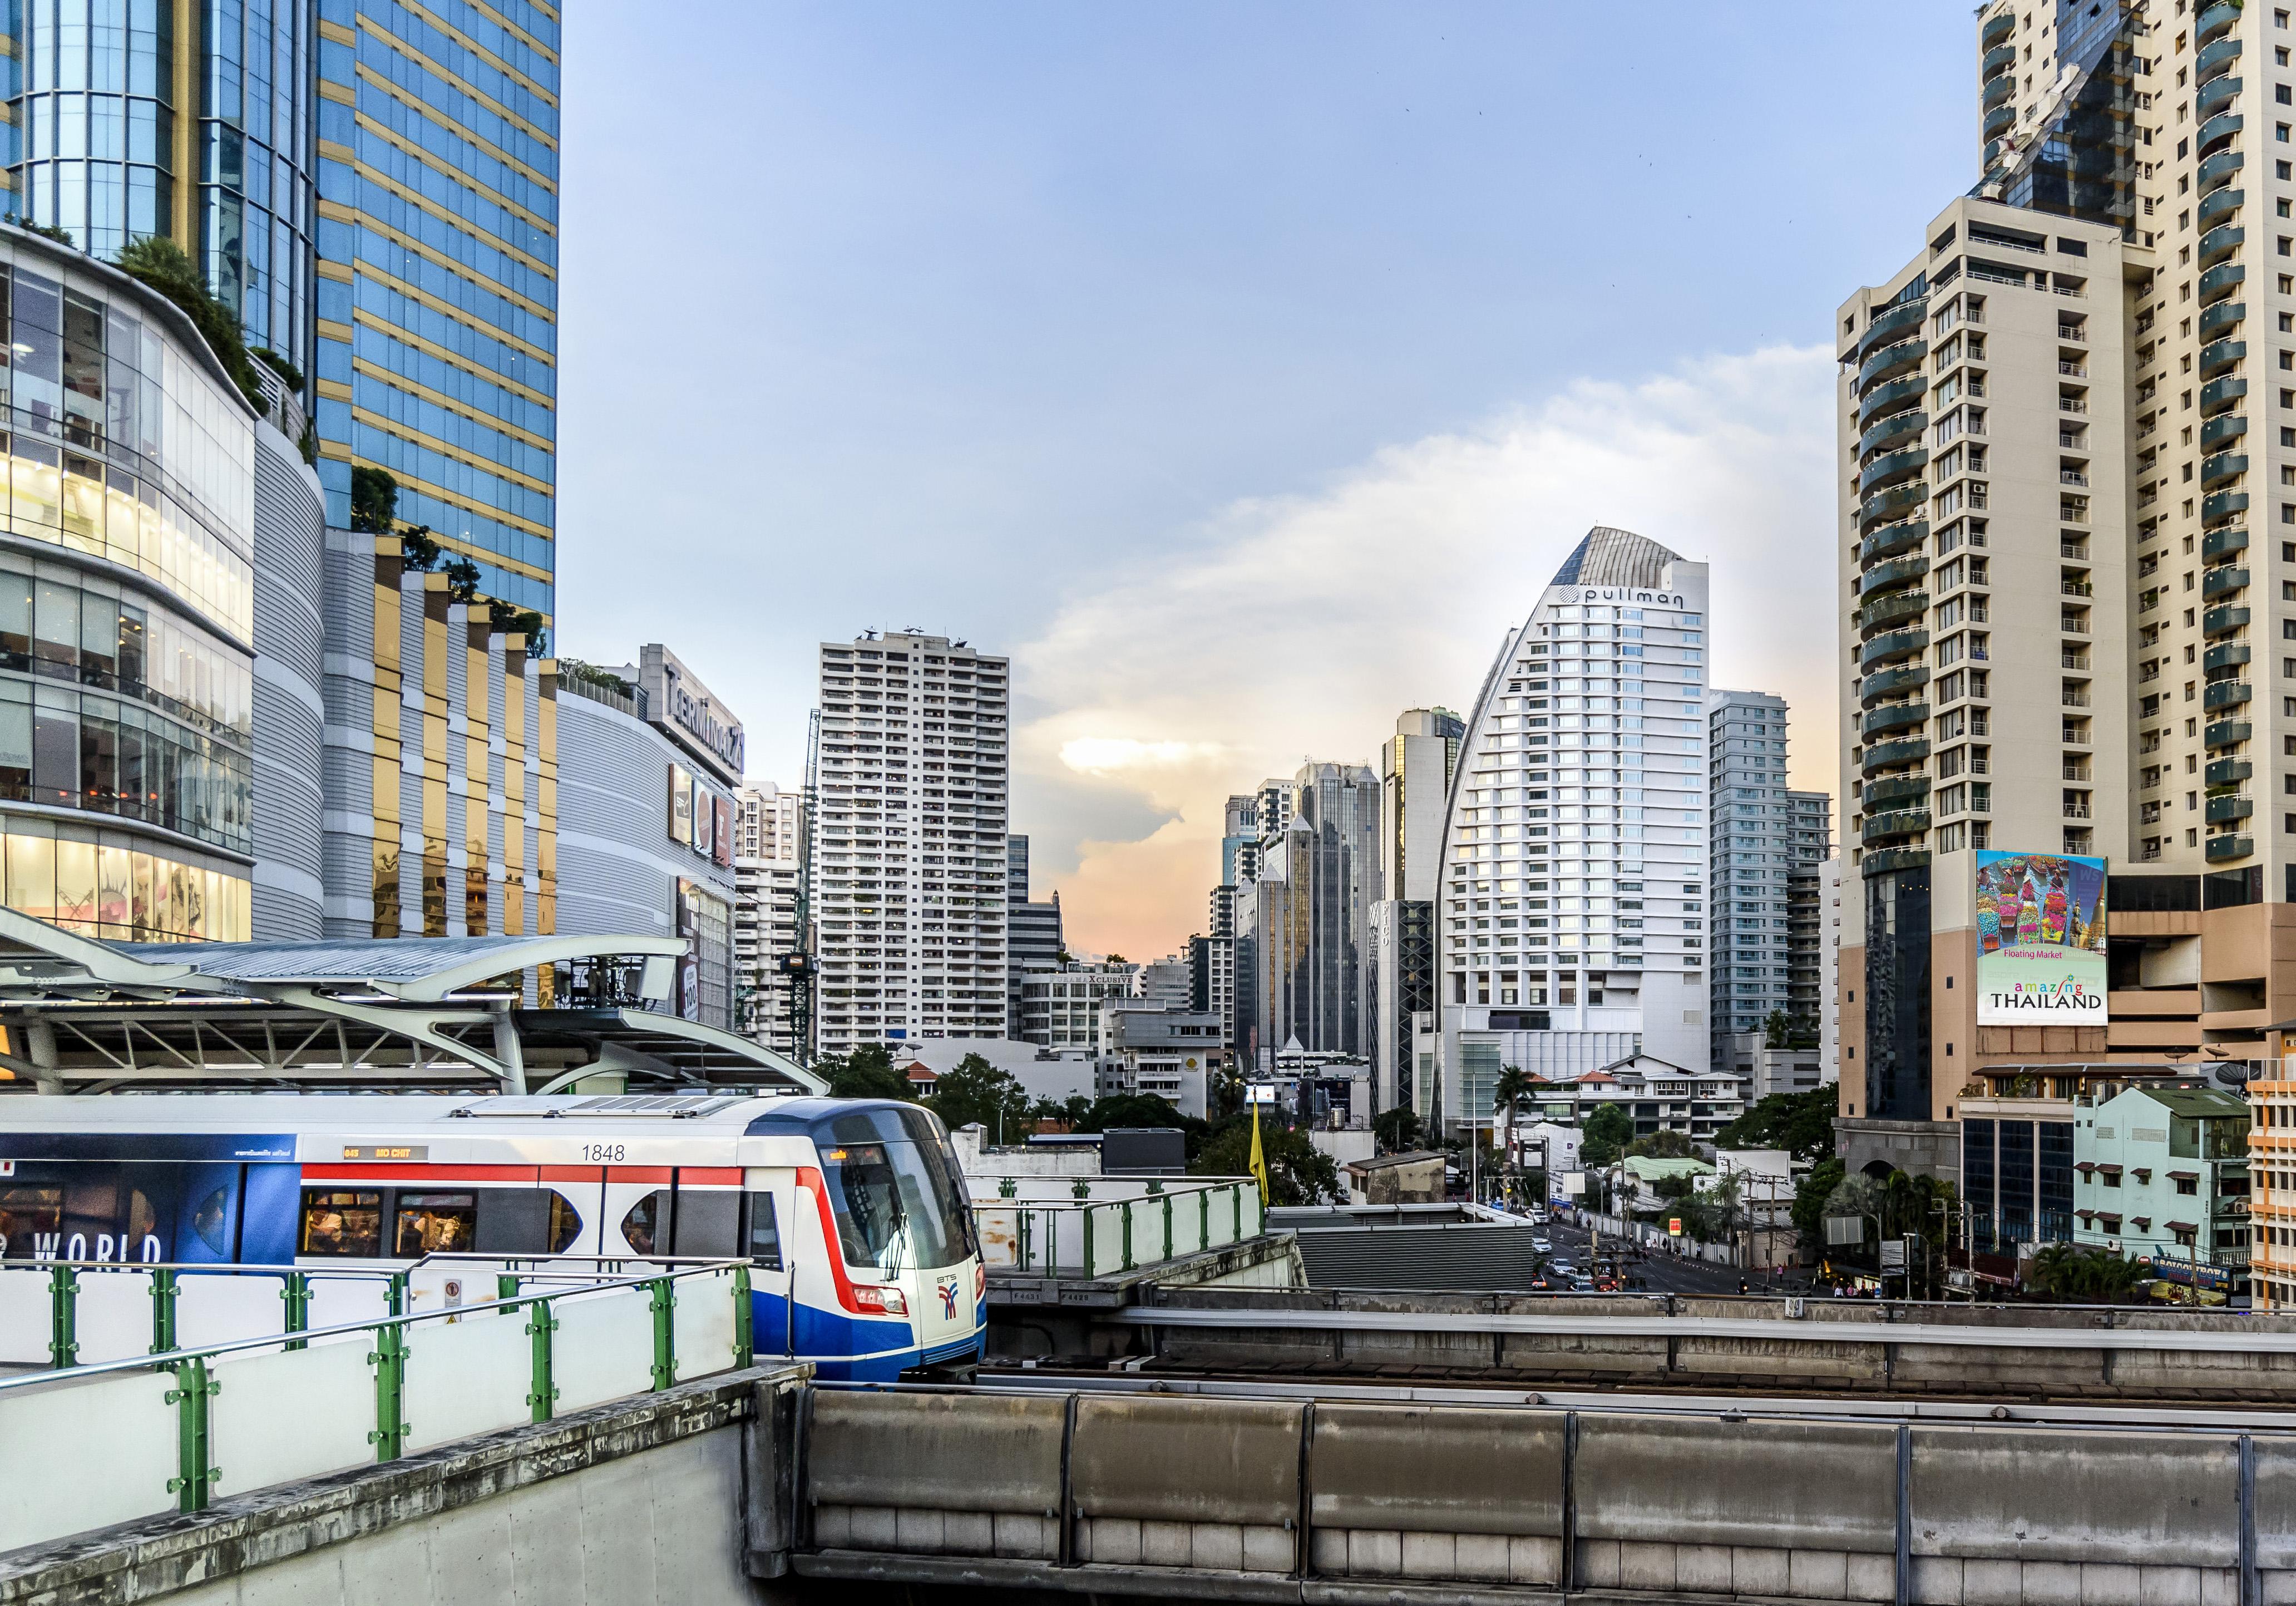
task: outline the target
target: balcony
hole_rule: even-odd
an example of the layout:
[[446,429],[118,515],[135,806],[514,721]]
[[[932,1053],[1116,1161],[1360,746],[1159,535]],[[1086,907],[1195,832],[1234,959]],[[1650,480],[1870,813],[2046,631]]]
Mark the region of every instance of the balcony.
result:
[[2207,837],[2204,841],[2204,856],[2209,862],[2220,862],[2251,856],[2253,852],[2252,839],[2245,835],[2225,834]]
[[2246,759],[2220,759],[2213,761],[2205,768],[2205,784],[2211,787],[2233,785],[2250,778],[2254,771],[2251,763]]
[[[2237,98],[2243,86],[2243,80],[2236,77],[2221,77],[2212,80],[2195,95],[2194,103],[2194,115],[2204,121],[2234,103]],[[2200,216],[2204,226],[2208,218],[2208,214],[2204,210]]]
[[1857,416],[1858,426],[1863,429],[1874,419],[1886,415],[1894,409],[1910,402],[1917,402],[1923,398],[1929,383],[1927,375],[1917,373],[1868,391],[1860,399]]
[[1928,809],[1907,809],[1866,817],[1861,828],[1861,841],[1866,844],[1900,839],[1927,830],[1931,823],[1931,814]]
[[1876,350],[1863,362],[1856,381],[1857,392],[1862,399],[1880,383],[1906,373],[1919,365],[1926,358],[1929,349],[1926,340],[1916,337]]
[[1915,737],[1869,745],[1866,748],[1860,772],[1870,777],[1881,770],[1922,761],[1929,755],[1931,745],[1926,738]]
[[2068,579],[2061,579],[2061,594],[2085,597],[2094,596],[2094,587],[2092,582]]
[[1980,61],[1980,79],[1988,78],[2005,72],[2016,64],[2018,54],[2014,44],[2002,44],[1987,50]]
[[2245,642],[2222,643],[2208,648],[2201,657],[2204,672],[2249,663],[2251,658],[2251,647]]
[[2243,589],[2250,582],[2250,572],[2244,566],[2228,565],[2205,570],[2202,575],[2202,590],[2204,597],[2213,598]]
[[2201,311],[2196,326],[2200,339],[2206,341],[2238,327],[2245,317],[2245,305],[2240,302],[2221,302]]
[[1860,562],[1866,564],[1920,547],[1926,540],[1930,528],[1927,520],[1916,519],[1883,526],[1866,537],[1857,548]]
[[2077,397],[2061,395],[2059,400],[2059,411],[2074,414],[2086,414],[2088,410],[2086,399]]
[[[1893,522],[1922,508],[1927,501],[1928,487],[1924,482],[1914,481],[1878,491],[1861,505],[1859,514],[1861,532],[1869,532],[1879,524]],[[1983,506],[1972,498],[1972,507]]]
[[2237,35],[2219,38],[2200,49],[2197,54],[2194,73],[2195,85],[2204,84],[2231,68],[2242,54],[2242,44]]
[[2246,548],[2249,543],[2249,534],[2245,527],[2233,527],[2210,531],[2202,538],[2202,550],[2204,560],[2212,562],[2222,557],[2227,557]]
[[[2208,420],[2200,430],[2199,441],[2204,451],[2240,438],[2247,432],[2249,425],[2244,416],[2235,414],[2227,414]],[[2232,348],[2235,359],[2244,352],[2244,342],[2226,341],[2203,350],[2202,357],[2204,368],[2209,353],[2227,347]]]
[[1890,450],[1902,442],[1918,437],[1927,427],[1930,415],[1917,408],[1888,416],[1878,420],[1861,437],[1857,445],[1857,455],[1863,459],[1876,452]]
[[2069,688],[2061,688],[2060,705],[2068,708],[2085,709],[2092,706],[2092,698],[2087,691]]
[[2232,296],[2244,280],[2245,270],[2243,266],[2236,262],[2226,262],[2208,269],[2199,276],[2199,298],[2201,305],[2205,307]]
[[2087,370],[2084,363],[2076,360],[2061,358],[2057,365],[2059,375],[2066,376],[2087,377]]
[[1926,313],[1926,298],[1896,303],[1874,314],[1859,339],[1857,351],[1862,359],[1893,339],[1919,331]]
[[1930,713],[1929,704],[1923,702],[1877,707],[1868,710],[1860,720],[1860,736],[1868,739],[1893,732],[1917,729],[1925,724]]
[[2238,224],[2224,224],[2204,234],[2198,243],[2196,259],[2202,267],[2212,268],[2226,260],[2238,251],[2244,242],[2244,230]]
[[2215,749],[2235,747],[2250,739],[2252,735],[2252,725],[2243,719],[2215,722],[2203,728],[2203,741],[2206,747]]
[[1857,612],[1856,622],[1861,633],[1871,634],[1893,624],[1922,619],[1928,607],[1930,599],[1925,593],[1900,592],[1875,599]]
[[1910,449],[1893,452],[1874,459],[1860,474],[1858,489],[1861,495],[1898,483],[1922,472],[1931,458],[1926,448],[1916,447]]
[[1989,50],[2005,43],[2014,33],[2016,16],[2013,8],[1999,10],[1980,25],[1980,48]]
[[2204,524],[2213,524],[2245,512],[2250,505],[2246,492],[2236,490],[2221,490],[2204,496],[2202,505],[2202,517]]
[[1923,628],[1897,630],[1876,636],[1864,643],[1860,650],[1861,669],[1869,671],[1875,665],[1918,654],[1927,647],[1931,634]]
[[2250,463],[2244,453],[2221,452],[2202,459],[2201,469],[2202,482],[2204,490],[2213,490],[2226,484],[2246,473]]
[[1909,665],[1879,671],[1864,676],[1859,684],[1859,695],[1864,706],[1869,707],[1890,696],[1899,696],[1929,683],[1932,672],[1923,665]]
[[2198,11],[2192,43],[2197,47],[2206,46],[2226,37],[2236,24],[2243,9],[2242,0],[2215,0]]
[[1930,572],[1931,562],[1925,554],[1915,553],[1885,561],[1865,571],[1859,578],[1860,595],[1869,597],[1902,587],[1920,579]]
[[2252,798],[2236,795],[2208,797],[2204,803],[2204,816],[2209,823],[2215,824],[2248,819],[2254,814],[2254,803]]
[[2016,122],[2016,109],[2013,101],[2013,81],[2004,78],[1987,86],[1984,98],[1988,103],[1980,121],[1980,136],[1988,141],[1997,139],[2013,130]]
[[1867,813],[1880,812],[1928,796],[1931,782],[1924,774],[1883,778],[1866,784],[1861,792],[1862,806]]
[[2085,542],[2061,540],[2060,548],[2062,558],[2087,561],[2089,556],[2089,551]]
[[2212,154],[2228,145],[2241,133],[2244,120],[2238,112],[2225,111],[2203,122],[2199,129],[2194,148],[2197,153],[2204,157]]
[[2232,407],[2248,393],[2248,382],[2235,375],[2226,375],[2200,387],[2200,416],[2206,418],[2232,410]]
[[2201,193],[2204,194],[2229,184],[2244,166],[2243,153],[2236,149],[2220,152],[2201,162],[2199,169],[2198,181]]
[[2202,698],[2204,709],[2213,714],[2219,711],[2236,708],[2251,701],[2253,695],[2251,688],[2244,682],[2237,680],[2225,680],[2204,685]]
[[1898,871],[1927,867],[1931,861],[1931,851],[1925,847],[1901,847],[1868,852],[1864,855],[1860,867],[1862,877],[1869,879]]
[[2210,638],[2225,635],[2247,626],[2251,619],[2251,609],[2244,605],[2226,605],[2208,608],[2202,614],[2202,622],[2203,636]]

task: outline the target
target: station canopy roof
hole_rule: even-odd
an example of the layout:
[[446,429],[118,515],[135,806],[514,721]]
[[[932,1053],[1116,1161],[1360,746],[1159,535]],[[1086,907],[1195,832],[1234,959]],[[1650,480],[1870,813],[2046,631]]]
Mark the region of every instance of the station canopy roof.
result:
[[[119,943],[81,935],[14,910],[0,910],[0,1091],[263,1089],[551,1091],[696,1087],[821,1093],[826,1083],[791,1059],[750,1039],[667,1012],[685,939],[660,935],[423,937],[234,943]],[[529,1009],[527,974],[563,966],[580,981],[574,996]]]

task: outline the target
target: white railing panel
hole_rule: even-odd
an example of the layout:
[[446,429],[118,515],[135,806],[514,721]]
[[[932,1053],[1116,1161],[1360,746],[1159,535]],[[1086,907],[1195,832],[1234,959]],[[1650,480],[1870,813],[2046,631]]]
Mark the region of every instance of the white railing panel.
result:
[[0,1395],[0,1467],[11,1470],[7,1498],[0,1501],[0,1552],[177,1509],[177,1496],[167,1487],[178,1472],[179,1413],[166,1396],[176,1385],[173,1372],[136,1371]]
[[210,1401],[210,1464],[220,1470],[212,1489],[218,1497],[373,1462],[378,1453],[370,1437],[378,1423],[373,1332],[352,1343],[314,1345],[308,1349],[217,1358],[210,1372],[220,1389]]
[[153,1327],[152,1277],[149,1272],[84,1269],[78,1272],[76,1319],[78,1363],[93,1364],[151,1354]]
[[194,1348],[233,1342],[283,1331],[286,1313],[283,1277],[278,1274],[229,1274],[184,1272],[178,1278],[176,1314],[177,1348]]
[[1020,1267],[1021,1207],[1008,1204],[988,1205],[975,1204],[972,1207],[984,1265],[994,1268],[1008,1269]]
[[674,1284],[673,1330],[674,1360],[678,1381],[730,1370],[734,1363],[735,1303],[734,1276],[730,1270],[682,1279]]
[[[377,1321],[390,1314],[388,1285],[384,1280],[370,1276],[329,1275],[316,1272],[311,1276],[308,1328],[316,1329]],[[356,1335],[358,1341],[373,1346],[372,1335]]]
[[652,1387],[653,1338],[650,1293],[645,1289],[624,1289],[605,1293],[562,1298],[553,1305],[559,1322],[554,1355],[554,1369],[560,1395],[556,1408],[562,1413],[648,1390]]
[[0,1269],[0,1364],[47,1368],[51,1361],[52,1309],[49,1270]]
[[487,1313],[454,1322],[428,1322],[406,1329],[409,1354],[406,1371],[405,1411],[410,1452],[529,1421],[533,1368],[529,1309],[519,1308],[504,1313]]
[[1096,1277],[1113,1273],[1122,1266],[1123,1207],[1119,1204],[1095,1207],[1091,1210],[1092,1224],[1090,1274]]

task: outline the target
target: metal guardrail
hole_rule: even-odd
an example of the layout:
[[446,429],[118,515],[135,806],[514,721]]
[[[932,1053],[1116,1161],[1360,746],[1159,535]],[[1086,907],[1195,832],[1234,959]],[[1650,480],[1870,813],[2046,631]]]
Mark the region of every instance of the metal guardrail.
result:
[[1152,1182],[1150,1191],[1137,1197],[1113,1200],[975,1202],[973,1211],[980,1233],[984,1265],[989,1270],[1086,1279],[1133,1271],[1139,1266],[1238,1243],[1264,1231],[1264,1209],[1255,1185],[1235,1180],[1220,1184],[1166,1190]]
[[[283,1332],[0,1378],[0,1464],[40,1468],[0,1510],[0,1552],[161,1512],[202,1511],[218,1495],[284,1483],[523,1423],[753,1363],[750,1263],[720,1260],[627,1277],[567,1270],[497,1271],[496,1299]],[[56,1268],[53,1297],[68,1305],[79,1267]],[[390,1272],[403,1299],[406,1272]]]

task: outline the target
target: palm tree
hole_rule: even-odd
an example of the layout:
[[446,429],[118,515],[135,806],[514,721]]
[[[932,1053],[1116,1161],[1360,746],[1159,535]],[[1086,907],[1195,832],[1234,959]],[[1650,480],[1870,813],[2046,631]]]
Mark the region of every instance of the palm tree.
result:
[[1513,1140],[1517,1107],[1521,1100],[1530,1096],[1534,1084],[1533,1079],[1517,1066],[1504,1067],[1493,1087],[1494,1111],[1503,1117],[1505,1165],[1510,1200],[1513,1196],[1514,1153]]

